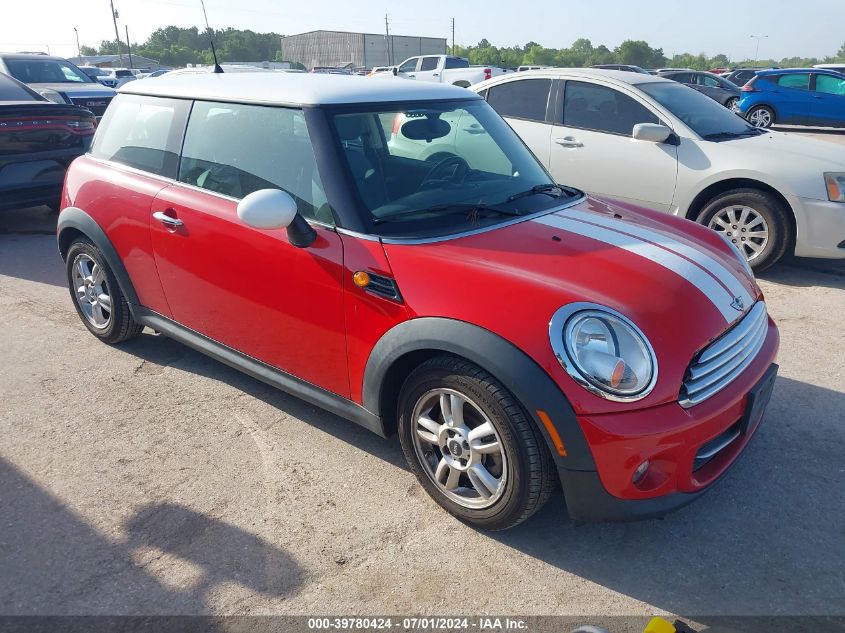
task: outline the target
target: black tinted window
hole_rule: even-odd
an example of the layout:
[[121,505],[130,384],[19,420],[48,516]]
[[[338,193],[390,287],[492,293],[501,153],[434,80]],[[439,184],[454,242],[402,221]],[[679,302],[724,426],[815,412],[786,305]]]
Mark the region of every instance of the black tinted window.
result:
[[81,71],[68,62],[48,59],[6,59],[5,63],[11,75],[23,83],[92,83],[91,79]]
[[466,60],[461,58],[457,58],[447,57],[445,62],[444,69],[464,68],[468,68],[470,63]]
[[508,82],[489,88],[487,98],[488,102],[501,116],[518,118],[539,121],[545,121],[546,111],[551,84],[551,79],[527,79]]
[[430,56],[428,57],[423,57],[420,68],[420,71],[429,71],[436,70],[438,66],[439,58]]
[[118,95],[107,109],[98,129],[91,152],[97,158],[113,161],[153,173],[170,177],[175,177],[181,128],[186,102],[176,100],[128,95]]
[[564,106],[564,125],[620,135],[632,135],[634,125],[641,123],[660,123],[657,116],[633,99],[616,90],[599,85],[570,81],[566,83]]
[[303,112],[297,109],[207,102],[196,102],[192,110],[185,137],[178,177],[180,181],[238,199],[260,189],[282,189],[295,199],[299,210],[304,216],[314,218],[326,223],[332,223],[332,215],[325,198]]

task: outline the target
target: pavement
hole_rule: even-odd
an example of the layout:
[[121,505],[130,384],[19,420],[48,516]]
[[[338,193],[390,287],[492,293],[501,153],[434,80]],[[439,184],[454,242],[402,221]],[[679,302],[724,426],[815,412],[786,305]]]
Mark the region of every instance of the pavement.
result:
[[328,614],[701,615],[798,615],[845,614],[845,458],[845,326],[845,262],[790,258],[764,275],[760,282],[781,332],[780,372],[766,419],[742,458],[703,499],[665,518],[629,524],[576,524],[568,519],[560,492],[533,519],[506,533],[484,533],[455,521],[428,498],[405,466],[396,439],[383,439],[149,331],[117,348],[98,343],[81,325],[71,305],[53,235],[55,216],[41,208],[5,213],[0,219],[0,518],[0,614]]

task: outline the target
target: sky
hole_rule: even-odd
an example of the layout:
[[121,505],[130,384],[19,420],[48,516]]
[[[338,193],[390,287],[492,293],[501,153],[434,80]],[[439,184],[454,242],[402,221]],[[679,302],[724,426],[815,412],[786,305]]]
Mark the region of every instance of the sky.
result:
[[[638,0],[547,1],[525,0],[431,0],[421,3],[369,0],[205,0],[210,25],[288,34],[320,29],[384,33],[386,13],[392,33],[451,38],[451,18],[455,18],[457,44],[475,44],[483,37],[499,47],[535,41],[553,49],[567,46],[582,36],[613,48],[626,39],[642,39],[670,56],[684,52],[728,55],[732,59],[754,58],[757,41],[751,35],[769,36],[760,40],[759,58],[822,57],[835,54],[845,41],[845,0],[803,0],[799,3],[769,0],[762,11],[760,3],[731,0],[677,1]],[[115,39],[108,0],[1,0],[3,17],[0,23],[0,51],[39,50],[69,57],[76,54],[75,26],[82,45],[96,46],[102,39]],[[152,31],[165,25],[203,26],[200,0],[114,0],[122,39],[127,25],[132,43],[143,42]],[[779,11],[780,4],[791,8]]]

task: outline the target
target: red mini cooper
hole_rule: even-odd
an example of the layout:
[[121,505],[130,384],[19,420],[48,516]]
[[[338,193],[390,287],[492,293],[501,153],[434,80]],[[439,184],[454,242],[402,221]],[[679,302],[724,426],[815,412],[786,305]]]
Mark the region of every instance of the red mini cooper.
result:
[[738,253],[715,232],[684,220],[586,197],[582,192],[555,183],[506,123],[479,96],[460,88],[407,81],[297,74],[240,73],[175,77],[129,83],[108,108],[89,154],[72,163],[65,184],[57,237],[75,307],[88,331],[111,345],[135,336],[146,326],[385,436],[398,433],[405,457],[424,488],[445,510],[478,527],[503,530],[533,515],[560,482],[571,518],[621,519],[661,515],[696,498],[720,477],[743,450],[762,418],[775,378],[778,335],[752,275]]

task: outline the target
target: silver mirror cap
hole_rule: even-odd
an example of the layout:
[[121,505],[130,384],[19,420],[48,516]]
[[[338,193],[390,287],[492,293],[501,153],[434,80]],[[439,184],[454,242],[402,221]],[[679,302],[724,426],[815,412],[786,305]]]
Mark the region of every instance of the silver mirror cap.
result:
[[291,195],[284,191],[277,189],[263,189],[251,193],[244,197],[237,205],[237,215],[247,225],[257,229],[268,230],[286,228],[291,225],[297,213],[297,205]]
[[663,143],[671,136],[672,130],[668,127],[662,124],[644,123],[639,123],[634,126],[632,135],[634,139],[638,140],[647,141],[658,143]]

